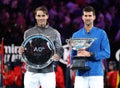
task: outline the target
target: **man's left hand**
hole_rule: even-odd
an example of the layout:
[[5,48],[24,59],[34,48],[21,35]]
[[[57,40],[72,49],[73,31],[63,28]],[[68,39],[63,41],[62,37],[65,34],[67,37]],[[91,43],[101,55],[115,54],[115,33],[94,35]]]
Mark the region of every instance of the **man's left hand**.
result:
[[52,57],[54,61],[58,61],[59,60],[59,56],[56,54],[55,53]]

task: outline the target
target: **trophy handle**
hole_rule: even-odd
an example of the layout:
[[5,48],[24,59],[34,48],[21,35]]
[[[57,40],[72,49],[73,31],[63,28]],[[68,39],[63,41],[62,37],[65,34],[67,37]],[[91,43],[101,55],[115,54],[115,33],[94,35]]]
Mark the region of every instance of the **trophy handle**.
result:
[[71,40],[71,37],[70,39],[66,39],[66,43],[69,44],[70,44]]

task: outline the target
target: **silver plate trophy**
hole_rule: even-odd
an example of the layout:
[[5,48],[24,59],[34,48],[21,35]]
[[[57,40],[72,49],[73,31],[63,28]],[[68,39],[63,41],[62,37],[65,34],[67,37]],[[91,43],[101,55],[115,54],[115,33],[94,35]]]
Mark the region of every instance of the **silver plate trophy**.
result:
[[42,69],[48,66],[49,65],[53,62],[52,56],[54,55],[55,51],[55,47],[52,41],[47,37],[43,35],[33,35],[25,39],[25,41],[23,41],[22,46],[24,47],[24,51],[22,55],[24,60],[29,67],[36,69]]
[[[92,44],[94,42],[95,38],[75,38],[73,39],[71,38],[66,40],[67,44],[71,45],[69,46],[73,48],[72,49],[77,51],[77,50],[81,49],[85,49],[89,48]],[[86,62],[87,63],[86,61],[88,57],[78,56],[74,56],[72,60],[73,64],[72,62],[72,68],[70,69],[76,70],[77,69],[82,70],[86,70],[86,71],[91,69],[89,68],[91,67],[87,66]]]

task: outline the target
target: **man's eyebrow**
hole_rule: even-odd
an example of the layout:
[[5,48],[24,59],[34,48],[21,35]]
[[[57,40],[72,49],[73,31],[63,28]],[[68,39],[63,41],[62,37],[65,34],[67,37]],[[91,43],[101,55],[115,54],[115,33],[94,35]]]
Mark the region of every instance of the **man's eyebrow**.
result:
[[42,16],[42,17],[46,15],[41,15],[37,14],[37,16]]

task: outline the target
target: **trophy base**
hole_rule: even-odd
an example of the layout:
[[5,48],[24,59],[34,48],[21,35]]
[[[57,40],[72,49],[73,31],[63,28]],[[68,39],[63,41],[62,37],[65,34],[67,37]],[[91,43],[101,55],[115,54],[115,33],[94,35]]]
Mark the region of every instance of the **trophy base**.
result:
[[74,66],[70,68],[73,70],[78,70],[85,71],[89,71],[90,69],[90,67],[88,66],[84,67],[80,67]]
[[73,62],[73,66],[70,68],[73,70],[78,70],[85,71],[89,71],[90,69],[90,67],[85,65],[87,64],[86,63],[87,57],[76,56],[72,58],[74,59],[72,60]]

